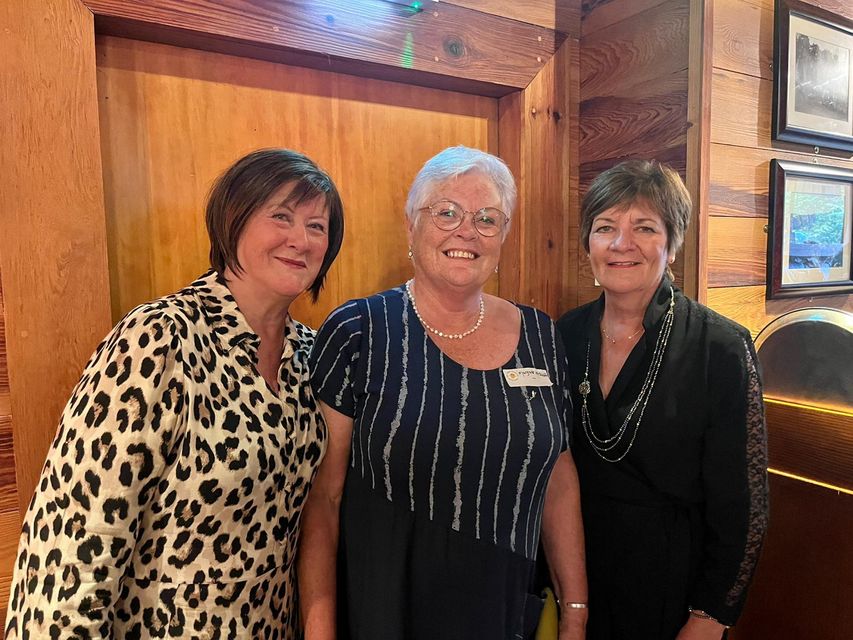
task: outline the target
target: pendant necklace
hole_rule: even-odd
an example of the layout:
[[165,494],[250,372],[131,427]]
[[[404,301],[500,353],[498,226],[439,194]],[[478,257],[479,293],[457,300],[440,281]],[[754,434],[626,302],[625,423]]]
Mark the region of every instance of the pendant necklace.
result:
[[479,312],[478,317],[473,327],[462,333],[446,333],[434,328],[427,323],[420,314],[415,301],[411,286],[413,280],[410,279],[405,285],[406,292],[412,304],[412,308],[416,316],[424,328],[430,332],[442,338],[451,339],[462,339],[473,333],[479,329],[484,319],[485,311],[484,299],[481,293],[479,303]]
[[[582,397],[581,418],[584,432],[592,448],[602,460],[613,463],[621,461],[628,453],[634,444],[647,403],[652,393],[666,349],[674,320],[674,289],[670,287],[671,299],[660,331],[646,376],[639,393],[619,429],[612,437],[600,438],[593,430],[587,402],[587,397],[591,390],[589,370],[590,341],[587,345],[585,376],[578,389]],[[637,415],[629,441],[623,452],[616,457],[611,452],[625,440],[631,421],[635,414]]]

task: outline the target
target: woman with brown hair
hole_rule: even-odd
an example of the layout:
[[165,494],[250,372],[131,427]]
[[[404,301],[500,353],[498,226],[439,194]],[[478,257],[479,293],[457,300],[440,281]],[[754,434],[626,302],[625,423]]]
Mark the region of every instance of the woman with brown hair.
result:
[[580,480],[590,593],[588,637],[593,640],[717,640],[739,616],[767,527],[766,437],[758,363],[748,330],[684,296],[673,282],[669,267],[681,245],[691,212],[690,197],[677,172],[656,162],[628,161],[600,174],[592,184],[581,205],[581,239],[602,294],[598,300],[570,311],[557,322],[572,365],[569,387],[574,399],[574,451]]
[[68,402],[23,525],[6,623],[6,638],[200,638],[262,637],[292,640],[297,637],[294,562],[302,505],[326,446],[326,430],[308,383],[308,358],[315,334],[287,314],[292,301],[307,290],[315,300],[343,237],[343,207],[333,181],[306,156],[281,148],[253,152],[232,165],[215,183],[206,210],[212,269],[181,291],[140,306],[128,313],[96,350]]

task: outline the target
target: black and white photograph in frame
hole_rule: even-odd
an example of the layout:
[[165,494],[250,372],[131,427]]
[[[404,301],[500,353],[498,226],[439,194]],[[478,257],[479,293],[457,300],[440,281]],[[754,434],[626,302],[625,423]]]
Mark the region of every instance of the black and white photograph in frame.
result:
[[797,0],[776,0],[776,21],[775,25],[773,131],[774,139],[853,152],[853,21]]

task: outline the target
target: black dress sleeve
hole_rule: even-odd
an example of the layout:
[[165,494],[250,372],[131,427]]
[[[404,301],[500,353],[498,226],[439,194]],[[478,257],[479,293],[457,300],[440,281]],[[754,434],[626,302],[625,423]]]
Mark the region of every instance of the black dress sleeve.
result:
[[767,444],[761,381],[755,350],[748,333],[741,329],[723,344],[712,345],[709,376],[710,420],[705,433],[702,461],[705,531],[701,573],[689,600],[692,607],[707,612],[723,624],[732,625],[738,617],[745,601],[746,591],[755,570],[768,522]]

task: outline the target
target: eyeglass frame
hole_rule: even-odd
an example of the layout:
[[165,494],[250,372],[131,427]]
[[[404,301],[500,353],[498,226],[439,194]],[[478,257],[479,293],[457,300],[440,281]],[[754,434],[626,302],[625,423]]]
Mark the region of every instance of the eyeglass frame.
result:
[[[470,214],[473,227],[482,237],[494,237],[503,233],[510,221],[510,217],[504,212],[496,207],[483,207],[474,211],[466,210],[458,203],[452,200],[444,198],[424,207],[420,207],[417,211],[429,211],[433,224],[442,231],[452,231],[461,227],[467,214]],[[461,213],[458,224],[452,227],[444,228],[439,225],[436,220],[436,215],[437,211],[433,208],[442,203],[448,203],[454,206]],[[499,213],[502,217],[502,223],[498,226],[495,234],[491,235],[484,233],[477,224],[477,215],[490,210]]]

